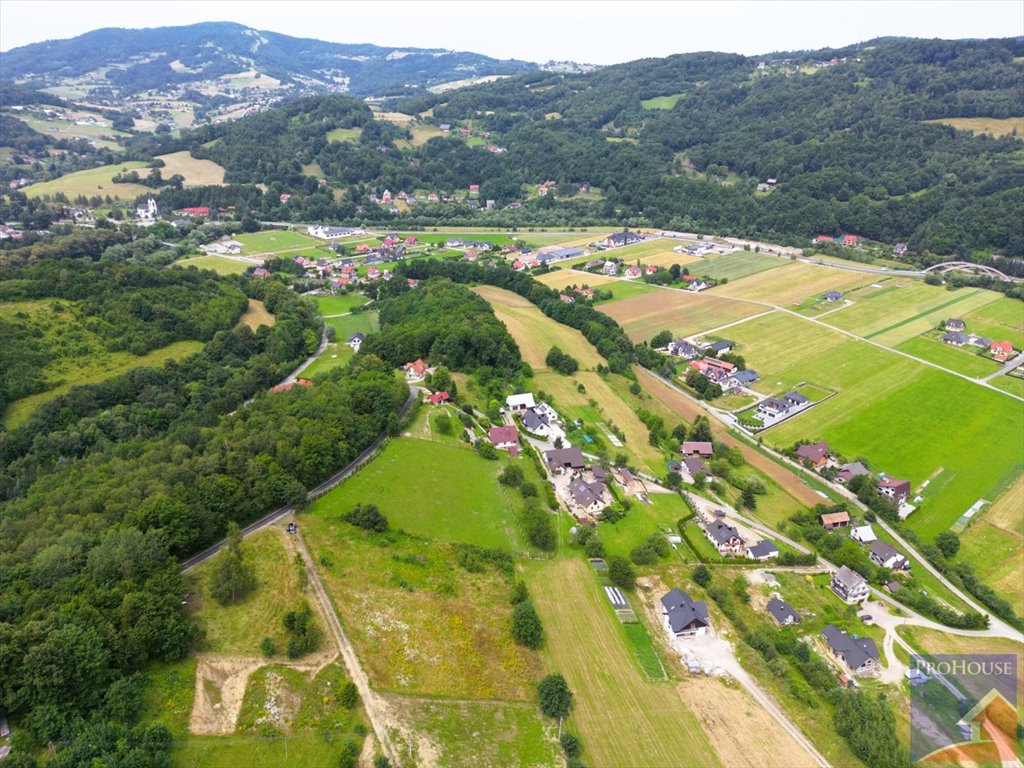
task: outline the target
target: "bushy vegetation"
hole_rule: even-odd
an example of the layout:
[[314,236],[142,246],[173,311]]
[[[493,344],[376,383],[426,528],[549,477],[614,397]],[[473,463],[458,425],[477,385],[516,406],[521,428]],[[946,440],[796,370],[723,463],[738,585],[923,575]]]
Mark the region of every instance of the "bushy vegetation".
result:
[[565,375],[570,375],[576,372],[579,367],[578,361],[570,355],[564,352],[555,345],[548,351],[545,361],[547,366]]
[[[245,563],[240,530],[236,522],[231,522],[228,526],[225,546],[214,560],[210,583],[210,590],[215,599],[223,605],[239,601],[248,595],[256,586],[255,570],[251,563]],[[272,650],[265,655],[274,655]]]
[[539,703],[542,713],[549,717],[560,719],[568,715],[571,708],[573,695],[564,677],[560,674],[550,674],[541,680],[538,686]]
[[287,654],[290,659],[294,659],[316,650],[322,638],[322,633],[308,603],[304,602],[297,610],[286,613],[283,618],[283,625],[289,634],[287,646]]
[[351,524],[369,531],[377,533],[383,533],[387,531],[389,527],[388,521],[385,515],[373,504],[359,504],[349,512],[343,515],[343,519]]

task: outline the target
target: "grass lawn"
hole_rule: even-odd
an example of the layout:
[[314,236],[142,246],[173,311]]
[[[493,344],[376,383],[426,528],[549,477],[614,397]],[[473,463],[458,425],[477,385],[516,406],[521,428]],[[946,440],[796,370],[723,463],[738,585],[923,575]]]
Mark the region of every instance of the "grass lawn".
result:
[[263,302],[249,298],[246,310],[238,321],[238,325],[247,325],[254,331],[263,325],[270,327],[274,326],[276,322],[276,317],[266,309]]
[[443,768],[460,768],[464,766],[478,766],[482,768],[501,768],[505,766],[557,766],[562,752],[557,743],[557,723],[542,716],[534,704],[495,701],[455,702],[389,697],[389,702],[415,723],[413,758],[416,765],[425,764],[417,748],[419,738],[429,739],[435,752],[436,761],[428,763]]
[[431,138],[444,135],[439,128],[431,125],[420,123],[414,123],[407,126],[412,134],[412,140],[399,139],[394,143],[400,148],[405,148],[414,146],[418,146],[425,143]]
[[76,172],[65,175],[53,180],[29,185],[22,190],[28,197],[32,198],[63,193],[72,200],[79,196],[91,197],[96,196],[104,197],[109,196],[116,200],[129,200],[154,191],[150,188],[140,184],[130,183],[115,184],[112,180],[113,176],[126,171],[138,170],[141,176],[147,175],[146,163],[139,161],[128,161],[123,163],[108,165]]
[[194,158],[188,150],[178,152],[159,156],[155,158],[164,161],[165,165],[161,170],[163,178],[169,179],[174,175],[179,174],[184,177],[184,186],[224,185],[225,168],[210,160]]
[[[867,456],[875,469],[910,481],[915,488],[941,468],[945,471],[941,483],[932,482],[924,492],[925,502],[907,522],[926,539],[947,528],[979,498],[992,498],[1024,468],[1024,414],[1017,401],[954,376],[861,343],[794,317],[778,313],[754,319],[729,329],[729,336],[740,344],[748,365],[759,370],[764,378],[754,386],[765,393],[780,391],[806,380],[839,391],[839,395],[763,433],[765,441],[776,446],[789,446],[798,439],[824,439],[844,457]],[[949,416],[950,402],[957,403],[956,418]],[[964,450],[963,446],[986,446],[978,450]]]
[[187,735],[190,715],[193,708],[196,672],[198,661],[195,655],[180,661],[154,664],[147,668],[146,673],[147,683],[143,702],[141,719],[148,723],[162,725],[168,729],[175,741]]
[[1017,656],[1016,668],[1018,687],[1018,709],[1024,700],[1024,666],[1021,662],[1021,658],[1024,653],[1024,645],[1005,638],[993,637],[958,636],[920,627],[902,626],[895,631],[913,647],[927,654],[1012,654]]
[[205,255],[184,259],[173,263],[175,266],[184,267],[192,266],[198,269],[212,270],[222,275],[235,274],[242,274],[252,265],[245,262],[216,255]]
[[355,354],[351,347],[343,342],[329,344],[322,355],[302,372],[304,377],[311,378],[319,374],[347,364]]
[[998,299],[966,314],[963,318],[970,332],[997,340],[1009,340],[1016,349],[1024,348],[1024,304],[1019,300],[1006,297]]
[[219,654],[260,655],[259,644],[263,637],[270,636],[281,653],[287,644],[288,637],[282,625],[283,614],[298,607],[304,598],[298,584],[297,570],[290,549],[286,549],[283,532],[276,528],[270,528],[244,540],[242,548],[245,559],[255,567],[257,587],[248,597],[238,603],[222,606],[210,594],[210,582],[216,557],[200,566],[186,576],[186,588],[193,593],[188,610],[206,633],[206,639],[202,650]]
[[[594,303],[601,304],[650,294],[652,292],[660,290],[658,287],[639,281],[633,281],[617,280],[613,283],[601,284],[601,290],[612,292],[612,298]],[[591,287],[596,287],[596,283],[591,283]]]
[[690,274],[710,277],[717,280],[726,279],[730,281],[783,266],[786,262],[774,256],[765,255],[753,252],[738,251],[722,255],[706,255],[699,264],[690,265]]
[[641,105],[643,109],[656,109],[665,110],[672,109],[679,100],[687,94],[684,93],[671,94],[673,95],[660,96],[647,99],[641,101]]
[[267,253],[317,246],[320,241],[301,233],[289,230],[268,230],[260,232],[237,235],[236,240],[243,244],[244,254]]
[[355,313],[337,317],[328,318],[324,321],[336,329],[336,340],[340,343],[345,343],[355,332],[360,332],[365,335],[379,331],[378,313],[373,311]]
[[361,128],[337,128],[332,130],[325,135],[328,142],[358,141],[361,134]]
[[706,292],[697,294],[682,290],[661,288],[651,293],[608,303],[601,306],[600,310],[614,319],[622,326],[633,342],[648,340],[662,330],[670,330],[674,336],[687,336],[734,322],[767,310],[763,305],[720,297]]
[[712,766],[720,764],[707,736],[673,684],[645,681],[624,633],[588,564],[579,559],[527,563],[522,571],[549,641],[543,652],[546,670],[563,674],[574,694],[573,709],[568,721],[568,729],[581,735],[586,763],[601,766],[651,765],[664,766]]
[[998,389],[1015,395],[1024,399],[1024,378],[1003,375],[992,379],[989,383]]
[[[600,523],[598,528],[601,539],[609,553],[628,557],[631,550],[653,533],[667,530],[673,534],[678,532],[676,524],[679,519],[689,516],[690,512],[680,497],[675,494],[656,493],[648,495],[652,504],[644,504],[634,497],[630,497],[632,504],[631,508],[623,518],[613,523]],[[677,551],[685,558],[689,553],[684,545]]]
[[453,446],[420,439],[395,439],[385,448],[372,463],[342,485],[316,502],[313,511],[318,515],[335,518],[348,511],[358,503],[375,503],[388,518],[392,527],[414,534],[489,547],[511,549],[519,540],[512,503],[496,479],[505,462],[484,460],[468,447]]
[[1002,366],[990,358],[976,354],[976,348],[967,346],[959,348],[943,343],[937,338],[930,335],[923,335],[908,340],[897,345],[896,349],[955,371],[977,378],[985,376],[997,370]]
[[[458,565],[455,548],[449,544],[399,533],[371,534],[338,519],[339,496],[351,485],[350,481],[314,504],[299,522],[327,588],[375,689],[419,696],[534,702],[535,684],[541,675],[539,655],[512,643],[509,630],[512,610],[509,600],[512,579],[487,566],[473,573]],[[399,467],[400,476],[391,478],[394,485],[404,481],[405,475]],[[365,495],[348,501],[372,500]]]
[[532,303],[512,292],[490,286],[478,286],[472,290],[489,301],[498,319],[504,323],[519,346],[523,359],[539,372],[547,370],[545,357],[552,346],[557,346],[564,352],[576,358],[582,369],[593,368],[606,362],[579,331],[556,322],[545,315]]
[[979,577],[1012,603],[1018,616],[1024,616],[1024,476],[1017,479],[992,505],[984,509],[961,535],[961,552],[958,556],[971,561]]
[[348,313],[355,307],[361,306],[370,300],[361,293],[354,292],[346,294],[334,296],[318,296],[312,297],[316,303],[320,314],[326,316]]
[[633,653],[648,680],[657,681],[667,680],[667,675],[665,669],[652,643],[651,638],[643,624],[637,622],[623,623],[623,630],[627,641]]

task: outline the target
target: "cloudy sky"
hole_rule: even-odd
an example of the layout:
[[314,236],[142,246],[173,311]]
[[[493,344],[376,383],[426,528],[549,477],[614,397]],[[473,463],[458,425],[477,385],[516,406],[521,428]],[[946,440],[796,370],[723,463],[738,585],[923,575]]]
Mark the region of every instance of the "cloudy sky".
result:
[[386,46],[433,47],[473,51],[496,57],[544,62],[553,59],[605,64],[700,50],[728,51],[750,55],[775,51],[838,47],[882,36],[957,38],[1008,37],[1024,34],[1024,3],[1019,0],[803,0],[799,1],[739,0],[712,2],[581,0],[574,2],[527,0],[479,0],[459,2],[436,0],[329,0],[288,2],[255,0],[136,0],[130,1],[0,0],[0,51],[48,39],[71,37],[101,27],[151,27],[188,24],[203,21],[235,21],[262,30],[345,43],[372,43]]

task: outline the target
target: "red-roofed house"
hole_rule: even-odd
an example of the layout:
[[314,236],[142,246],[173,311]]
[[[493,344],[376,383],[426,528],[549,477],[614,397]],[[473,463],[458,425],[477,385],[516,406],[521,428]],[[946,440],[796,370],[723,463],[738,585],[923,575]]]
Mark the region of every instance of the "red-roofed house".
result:
[[518,455],[518,433],[516,427],[512,426],[497,426],[490,429],[488,433],[488,440],[496,449],[509,451],[513,455]]
[[407,236],[404,241],[406,245],[412,245],[417,243],[418,242],[416,237],[414,236]]
[[407,363],[404,366],[406,378],[410,380],[420,379],[424,377],[428,370],[427,364],[421,359],[417,359],[416,361]]
[[570,304],[574,302],[574,298],[566,294],[560,294],[559,299],[564,303]]
[[910,495],[911,489],[909,480],[903,480],[887,479],[878,483],[877,488],[877,493],[890,499],[898,504],[908,499]]
[[287,203],[290,199],[291,195],[286,193],[280,195],[279,200],[281,204]]
[[358,254],[363,254],[369,252],[370,249],[368,245],[364,244],[356,245],[355,252]]
[[526,264],[518,259],[513,262],[512,267],[514,270],[519,271],[526,269]]
[[175,212],[183,216],[195,217],[196,218],[209,216],[210,210],[208,206],[199,206],[195,207],[189,207],[183,208]]
[[995,359],[1000,362],[1005,362],[1013,352],[1013,347],[1011,342],[1007,341],[996,341],[991,344],[990,349]]
[[649,275],[654,274],[660,269],[655,265],[647,265],[645,268],[645,272]]
[[819,235],[811,241],[816,244],[821,243],[830,242],[834,242],[834,238],[831,236],[823,235]]
[[469,190],[470,194],[475,194],[473,193],[479,194],[480,189],[480,185],[478,184],[473,184],[469,185]]
[[375,267],[369,267],[367,274],[367,280],[375,280],[380,278],[381,274],[380,270]]
[[392,199],[392,193],[386,189],[381,196],[381,202],[385,204],[391,203]]
[[275,393],[288,391],[297,385],[304,387],[309,387],[313,385],[312,381],[303,379],[297,379],[297,380],[280,384],[271,388],[270,391]]
[[842,243],[844,246],[855,247],[858,245],[858,236],[851,234],[847,234],[843,236]]
[[253,277],[259,279],[263,279],[270,276],[271,273],[266,269],[261,267],[256,269],[253,273]]
[[416,288],[418,285],[418,280],[411,278],[407,278],[407,285],[411,288]]
[[450,398],[448,391],[441,391],[431,394],[426,400],[431,404],[436,405],[449,402]]
[[435,203],[439,202],[439,197],[437,193],[433,192],[428,194],[428,202]]
[[828,461],[829,445],[825,442],[817,442],[819,443],[801,445],[796,451],[796,455],[798,459],[809,462],[813,467],[817,469],[826,465]]
[[636,266],[630,266],[625,271],[625,276],[628,278],[637,278],[642,275],[642,271],[640,267]]

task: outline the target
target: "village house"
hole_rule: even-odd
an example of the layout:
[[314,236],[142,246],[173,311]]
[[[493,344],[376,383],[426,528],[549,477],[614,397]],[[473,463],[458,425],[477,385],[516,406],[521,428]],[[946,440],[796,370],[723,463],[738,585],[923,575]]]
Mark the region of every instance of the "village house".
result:
[[768,540],[763,540],[747,549],[747,558],[757,561],[761,561],[778,557],[780,552],[778,547],[772,542]]
[[505,450],[514,456],[518,456],[519,448],[518,433],[515,427],[510,425],[492,427],[488,432],[488,440],[497,450]]
[[997,341],[991,343],[990,350],[995,360],[999,362],[1005,362],[1013,352],[1013,347],[1011,342],[1007,341]]
[[667,350],[669,354],[675,356],[690,360],[694,359],[701,356],[701,351],[694,345],[684,339],[678,339],[669,343]]
[[878,540],[870,524],[866,524],[861,526],[851,527],[850,538],[863,544],[865,544]]
[[877,484],[876,489],[878,495],[886,497],[898,504],[905,502],[909,499],[911,490],[910,481],[908,480],[884,479]]
[[438,405],[450,402],[450,394],[446,391],[441,391],[430,394],[426,399],[426,402],[433,405]]
[[836,528],[844,527],[848,527],[850,522],[849,512],[844,511],[839,512],[829,513],[820,515],[819,519],[822,525],[825,529],[830,531]]
[[796,452],[797,459],[808,463],[815,469],[819,469],[825,466],[829,459],[829,446],[827,442],[820,442],[816,443],[800,445]]
[[893,248],[893,255],[900,257],[905,256],[908,250],[908,247],[906,243],[896,243]]
[[876,540],[868,543],[867,548],[870,561],[881,567],[888,568],[895,571],[906,570],[910,570],[910,565],[906,556],[884,541]]
[[870,638],[858,638],[830,624],[823,628],[821,633],[831,653],[837,659],[856,676],[861,676],[877,674],[880,670],[880,658],[878,649],[874,641]]
[[617,262],[611,261],[604,262],[602,270],[604,274],[611,276],[617,276],[619,267]]
[[534,398],[532,393],[519,393],[521,394],[509,395],[506,399],[505,406],[507,410],[514,413],[518,412],[522,412],[535,406]]
[[732,389],[745,388],[760,380],[760,376],[755,370],[749,369],[737,371],[724,380],[723,388],[728,389]]
[[827,292],[822,296],[822,300],[826,302],[833,302],[838,301],[843,299],[844,294],[838,291],[832,290]]
[[945,330],[953,332],[960,332],[966,330],[966,325],[964,320],[957,318],[950,318],[945,321]]
[[964,346],[968,343],[969,339],[966,334],[959,332],[946,332],[941,338],[942,342],[953,346],[960,347]]
[[257,279],[265,279],[271,275],[270,271],[262,267],[256,268],[253,273],[253,277]]
[[380,201],[381,199],[381,204],[390,204],[392,201],[392,194],[389,189],[385,189],[381,196]]
[[730,353],[735,345],[734,342],[727,340],[719,340],[706,345],[705,349],[709,352],[713,353],[717,355]]
[[711,471],[702,460],[702,459],[696,456],[688,456],[683,459],[681,467],[689,476],[692,480],[698,474],[702,474],[708,478],[712,477]]
[[689,277],[686,280],[690,281],[687,290],[694,292],[699,292],[705,290],[714,284],[701,279]]
[[637,233],[631,232],[616,232],[609,235],[600,242],[605,248],[615,248],[635,244],[643,241],[643,236]]
[[777,597],[772,597],[767,604],[767,610],[779,626],[789,626],[801,623],[801,617],[791,605]]
[[870,470],[859,461],[855,461],[842,465],[836,473],[836,481],[843,485],[855,476],[865,476],[870,475]]
[[745,541],[739,534],[737,529],[720,520],[716,520],[701,527],[707,538],[721,555],[731,554],[740,555],[745,554],[746,547]]
[[404,371],[407,380],[412,381],[424,378],[428,370],[427,364],[420,358],[413,362],[409,362],[404,365]]
[[353,351],[358,352],[365,337],[361,332],[356,332],[349,338],[347,343],[349,347],[353,349]]
[[188,207],[176,210],[175,214],[182,216],[194,218],[208,217],[210,213],[209,207],[205,206],[198,206],[194,207]]
[[755,417],[760,419],[767,427],[810,406],[810,401],[804,396],[792,390],[779,398],[769,397],[758,403]]
[[587,482],[581,478],[576,478],[570,483],[568,488],[573,504],[589,514],[594,514],[602,509],[605,505],[606,488],[602,482]]
[[580,449],[576,447],[556,449],[543,452],[544,457],[549,469],[557,474],[574,473],[582,471],[585,465],[584,458]]
[[680,451],[683,456],[698,456],[704,458],[710,458],[713,454],[713,444],[709,441],[684,441],[681,446]]
[[849,247],[857,247],[858,243],[858,236],[853,234],[845,234],[842,239],[842,245]]
[[717,383],[723,382],[737,370],[737,366],[732,363],[725,361],[721,361],[714,358],[705,358],[698,360],[694,360],[689,363],[689,368],[695,370],[704,375],[711,381]]
[[547,412],[538,407],[528,409],[522,413],[521,418],[524,429],[536,436],[549,440],[564,437],[565,433],[559,426],[557,416],[553,417]]
[[625,271],[624,276],[627,278],[633,279],[641,277],[643,273],[642,268],[636,265],[628,267]]
[[702,601],[694,601],[689,595],[678,588],[673,588],[661,598],[662,611],[665,627],[670,636],[675,638],[703,636],[710,630],[710,623],[707,605]]
[[830,583],[831,589],[845,602],[850,604],[862,602],[868,598],[870,590],[866,580],[858,573],[843,565],[833,574]]
[[834,238],[832,236],[824,235],[818,235],[812,240],[812,244],[818,244],[834,242]]

